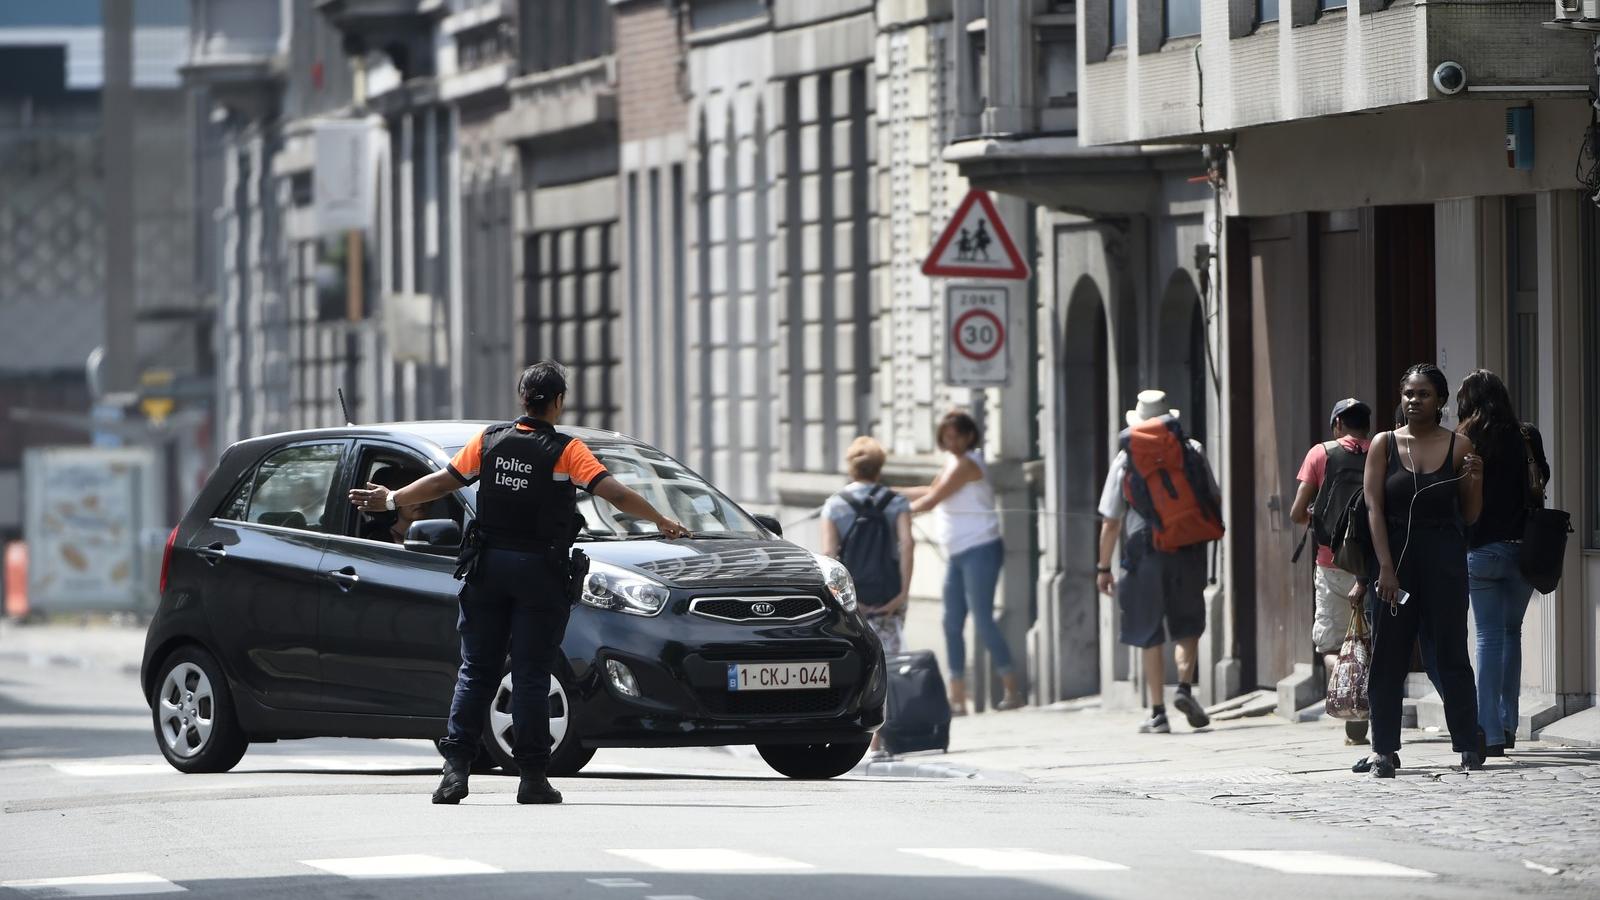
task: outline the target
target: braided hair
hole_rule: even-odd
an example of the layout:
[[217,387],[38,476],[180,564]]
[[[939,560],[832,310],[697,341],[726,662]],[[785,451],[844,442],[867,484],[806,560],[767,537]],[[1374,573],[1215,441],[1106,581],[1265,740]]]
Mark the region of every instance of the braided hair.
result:
[[1442,423],[1444,412],[1444,406],[1450,395],[1449,383],[1443,371],[1437,366],[1431,363],[1418,363],[1406,370],[1402,377],[1400,384],[1402,390],[1406,382],[1416,377],[1424,378],[1430,382],[1435,392],[1440,397],[1440,407],[1436,414],[1436,422]]

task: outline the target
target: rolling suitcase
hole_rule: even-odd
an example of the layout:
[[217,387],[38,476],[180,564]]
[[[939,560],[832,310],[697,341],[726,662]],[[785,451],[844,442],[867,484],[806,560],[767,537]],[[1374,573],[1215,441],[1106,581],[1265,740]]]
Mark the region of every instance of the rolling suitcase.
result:
[[948,750],[951,712],[938,662],[932,652],[924,651],[886,656],[888,691],[885,723],[880,730],[884,748],[894,754],[926,750]]

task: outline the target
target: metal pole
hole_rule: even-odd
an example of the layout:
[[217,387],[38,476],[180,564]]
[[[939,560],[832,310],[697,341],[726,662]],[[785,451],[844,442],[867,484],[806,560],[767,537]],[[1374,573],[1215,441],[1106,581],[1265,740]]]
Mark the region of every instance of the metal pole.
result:
[[104,205],[105,261],[104,360],[101,378],[106,394],[117,394],[136,389],[134,250],[134,121],[132,71],[132,0],[102,0],[103,38],[102,149],[105,184]]

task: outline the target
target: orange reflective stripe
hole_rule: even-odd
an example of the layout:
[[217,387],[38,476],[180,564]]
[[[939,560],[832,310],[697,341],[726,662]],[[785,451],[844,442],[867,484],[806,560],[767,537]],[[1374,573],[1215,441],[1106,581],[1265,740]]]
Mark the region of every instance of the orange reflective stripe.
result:
[[484,433],[480,431],[455,455],[451,462],[451,466],[463,477],[470,478],[478,474],[480,469],[484,437]]

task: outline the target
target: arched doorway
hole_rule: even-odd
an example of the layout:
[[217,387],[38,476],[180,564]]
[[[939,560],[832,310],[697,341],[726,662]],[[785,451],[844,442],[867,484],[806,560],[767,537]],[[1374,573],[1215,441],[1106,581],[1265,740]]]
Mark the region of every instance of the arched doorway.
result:
[[1187,436],[1204,442],[1208,436],[1210,398],[1209,369],[1206,352],[1206,322],[1197,291],[1188,273],[1180,270],[1169,280],[1161,303],[1159,319],[1157,374],[1160,388],[1166,391],[1173,405],[1181,411]]

